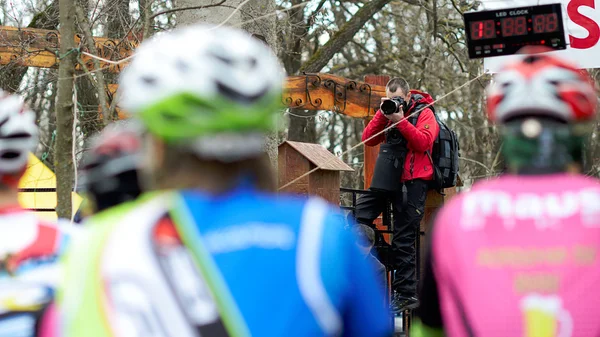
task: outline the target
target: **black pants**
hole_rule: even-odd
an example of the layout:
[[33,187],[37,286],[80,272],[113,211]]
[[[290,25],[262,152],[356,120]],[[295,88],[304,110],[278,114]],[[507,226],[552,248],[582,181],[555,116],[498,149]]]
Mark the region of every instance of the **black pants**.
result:
[[428,182],[419,179],[405,182],[407,189],[406,202],[404,202],[401,190],[395,193],[382,193],[365,195],[361,196],[357,202],[355,213],[357,222],[368,225],[373,226],[373,222],[384,210],[388,200],[392,201],[394,226],[392,244],[392,254],[391,259],[395,273],[392,285],[393,289],[404,297],[416,296],[417,283],[416,278],[417,269],[416,262],[416,249],[415,244],[420,223],[424,215],[425,204],[428,188]]

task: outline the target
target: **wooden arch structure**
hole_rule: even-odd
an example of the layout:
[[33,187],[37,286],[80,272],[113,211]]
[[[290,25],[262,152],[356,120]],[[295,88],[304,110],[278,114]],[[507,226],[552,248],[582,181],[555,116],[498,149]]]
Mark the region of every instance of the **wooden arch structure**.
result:
[[[299,108],[307,110],[329,110],[356,118],[363,118],[366,124],[375,113],[379,106],[380,99],[385,95],[385,84],[389,78],[385,76],[366,76],[364,81],[357,81],[327,74],[320,73],[316,74],[305,74],[298,76],[291,76],[286,79],[282,103],[291,108]],[[31,28],[20,28],[0,26],[0,65],[16,64],[22,66],[46,68],[57,68],[59,59],[58,53],[60,37],[57,31]],[[120,60],[132,55],[139,42],[138,36],[130,35],[121,40],[114,40],[106,38],[94,38],[94,44],[98,56],[108,60]],[[365,147],[364,156],[364,187],[368,188],[373,173],[375,161],[378,153],[378,147]],[[424,222],[442,205],[443,199],[439,193],[432,191],[428,197]],[[114,74],[120,72],[126,63],[116,65],[100,61],[99,66]],[[73,38],[83,51],[88,51],[85,39],[78,35]],[[94,65],[90,57],[81,55],[82,62],[90,71],[94,69]],[[106,89],[111,97],[116,90],[118,85],[112,84]],[[447,196],[455,193],[454,189],[446,191]],[[82,66],[78,64],[77,69],[81,70]]]
[[[385,85],[390,77],[373,75],[365,76],[364,81],[358,81],[321,73],[286,77],[282,102],[288,107],[309,110],[327,110],[353,117],[363,119],[366,126],[379,107],[380,99],[385,96]],[[60,37],[57,31],[30,28],[22,29],[0,26],[0,66],[11,64],[30,67],[57,68],[59,59],[58,53]],[[131,55],[140,41],[138,37],[131,35],[121,40],[113,40],[105,38],[94,38],[95,54],[107,60],[121,60]],[[421,250],[419,255],[423,256],[424,240],[429,230],[428,225],[429,219],[444,202],[443,196],[434,191],[430,191],[427,200],[424,219],[421,224],[419,246]],[[373,173],[378,152],[378,147],[364,147],[364,187],[368,189]],[[127,63],[116,64],[100,61],[99,66],[111,73],[119,73]],[[94,63],[90,57],[82,54],[80,63],[76,67],[79,71],[85,66],[90,72],[95,69]],[[89,42],[79,35],[74,37],[76,44],[80,46],[80,50],[90,52],[87,48]],[[107,90],[109,97],[113,96],[117,88],[117,84],[109,84]],[[456,193],[456,188],[444,191],[447,197]],[[404,331],[408,331],[408,321],[403,320]],[[127,118],[117,109],[118,118]],[[35,191],[22,191],[22,194],[35,193]]]

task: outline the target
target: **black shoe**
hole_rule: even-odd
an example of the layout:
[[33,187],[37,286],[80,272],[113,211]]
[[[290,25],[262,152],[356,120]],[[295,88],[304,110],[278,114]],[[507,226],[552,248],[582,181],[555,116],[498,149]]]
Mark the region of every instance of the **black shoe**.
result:
[[420,303],[419,304],[419,300],[415,297],[405,297],[395,293],[391,305],[391,309],[396,313],[402,312],[402,311],[410,309],[414,309],[418,307]]

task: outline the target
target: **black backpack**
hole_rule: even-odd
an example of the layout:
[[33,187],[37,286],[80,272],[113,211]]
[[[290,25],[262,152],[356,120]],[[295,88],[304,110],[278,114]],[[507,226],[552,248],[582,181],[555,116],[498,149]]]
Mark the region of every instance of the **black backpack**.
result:
[[426,108],[431,109],[439,126],[439,132],[438,136],[434,142],[432,153],[427,152],[434,168],[434,178],[431,183],[431,188],[437,190],[442,193],[443,189],[448,188],[455,187],[457,184],[459,169],[460,147],[456,133],[440,120],[433,106],[421,103],[417,103],[414,109],[417,113],[409,119],[412,125],[416,125],[420,112]]

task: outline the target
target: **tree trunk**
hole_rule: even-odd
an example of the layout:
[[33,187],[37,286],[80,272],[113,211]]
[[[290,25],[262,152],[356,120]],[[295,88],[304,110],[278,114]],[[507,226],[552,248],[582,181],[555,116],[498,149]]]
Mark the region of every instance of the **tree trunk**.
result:
[[[277,53],[278,49],[277,43],[276,24],[275,16],[253,20],[266,14],[273,13],[276,7],[274,0],[251,0],[243,6],[227,21],[226,25],[236,26],[246,30],[257,38],[265,42]],[[197,10],[187,10],[179,13],[177,19],[178,25],[188,25],[201,22],[205,23],[220,24],[231,15],[234,9],[229,7],[213,7]],[[275,169],[277,168],[278,147],[279,141],[276,131],[268,137],[265,146],[267,152]],[[178,7],[186,7],[208,5],[215,1],[208,0],[178,0]],[[234,0],[227,1],[227,5],[236,8],[244,1]],[[245,22],[250,22],[246,24],[241,24]]]
[[60,25],[59,32],[61,37],[60,42],[60,57],[58,76],[58,88],[56,107],[56,111],[57,133],[55,147],[55,161],[57,196],[57,204],[56,211],[59,218],[71,218],[72,208],[72,201],[71,196],[74,174],[73,169],[72,150],[73,136],[72,138],[73,120],[73,96],[74,74],[76,59],[75,44],[74,40],[75,30],[75,4],[73,0],[59,0]]
[[[288,14],[287,26],[285,28],[285,33],[282,40],[284,47],[280,51],[280,57],[288,74],[297,74],[302,64],[302,56],[305,44],[305,40],[312,22],[312,16],[306,17],[304,7],[299,7],[287,12]],[[316,116],[317,112],[303,109],[290,109],[287,140],[311,143],[317,143],[316,126]],[[301,4],[303,0],[292,0],[290,4],[293,6]],[[319,3],[318,8],[323,6]]]
[[[242,13],[241,18],[242,22],[250,22],[241,27],[257,38],[263,41],[272,48],[275,54],[278,54],[276,16],[271,16],[266,18],[262,18],[255,21],[253,19],[275,11],[276,5],[274,0],[252,0],[242,8]],[[273,168],[277,170],[278,164],[278,149],[279,141],[277,132],[273,132],[269,136],[266,141],[265,147],[271,161]],[[278,118],[283,118],[283,111],[281,111]]]

